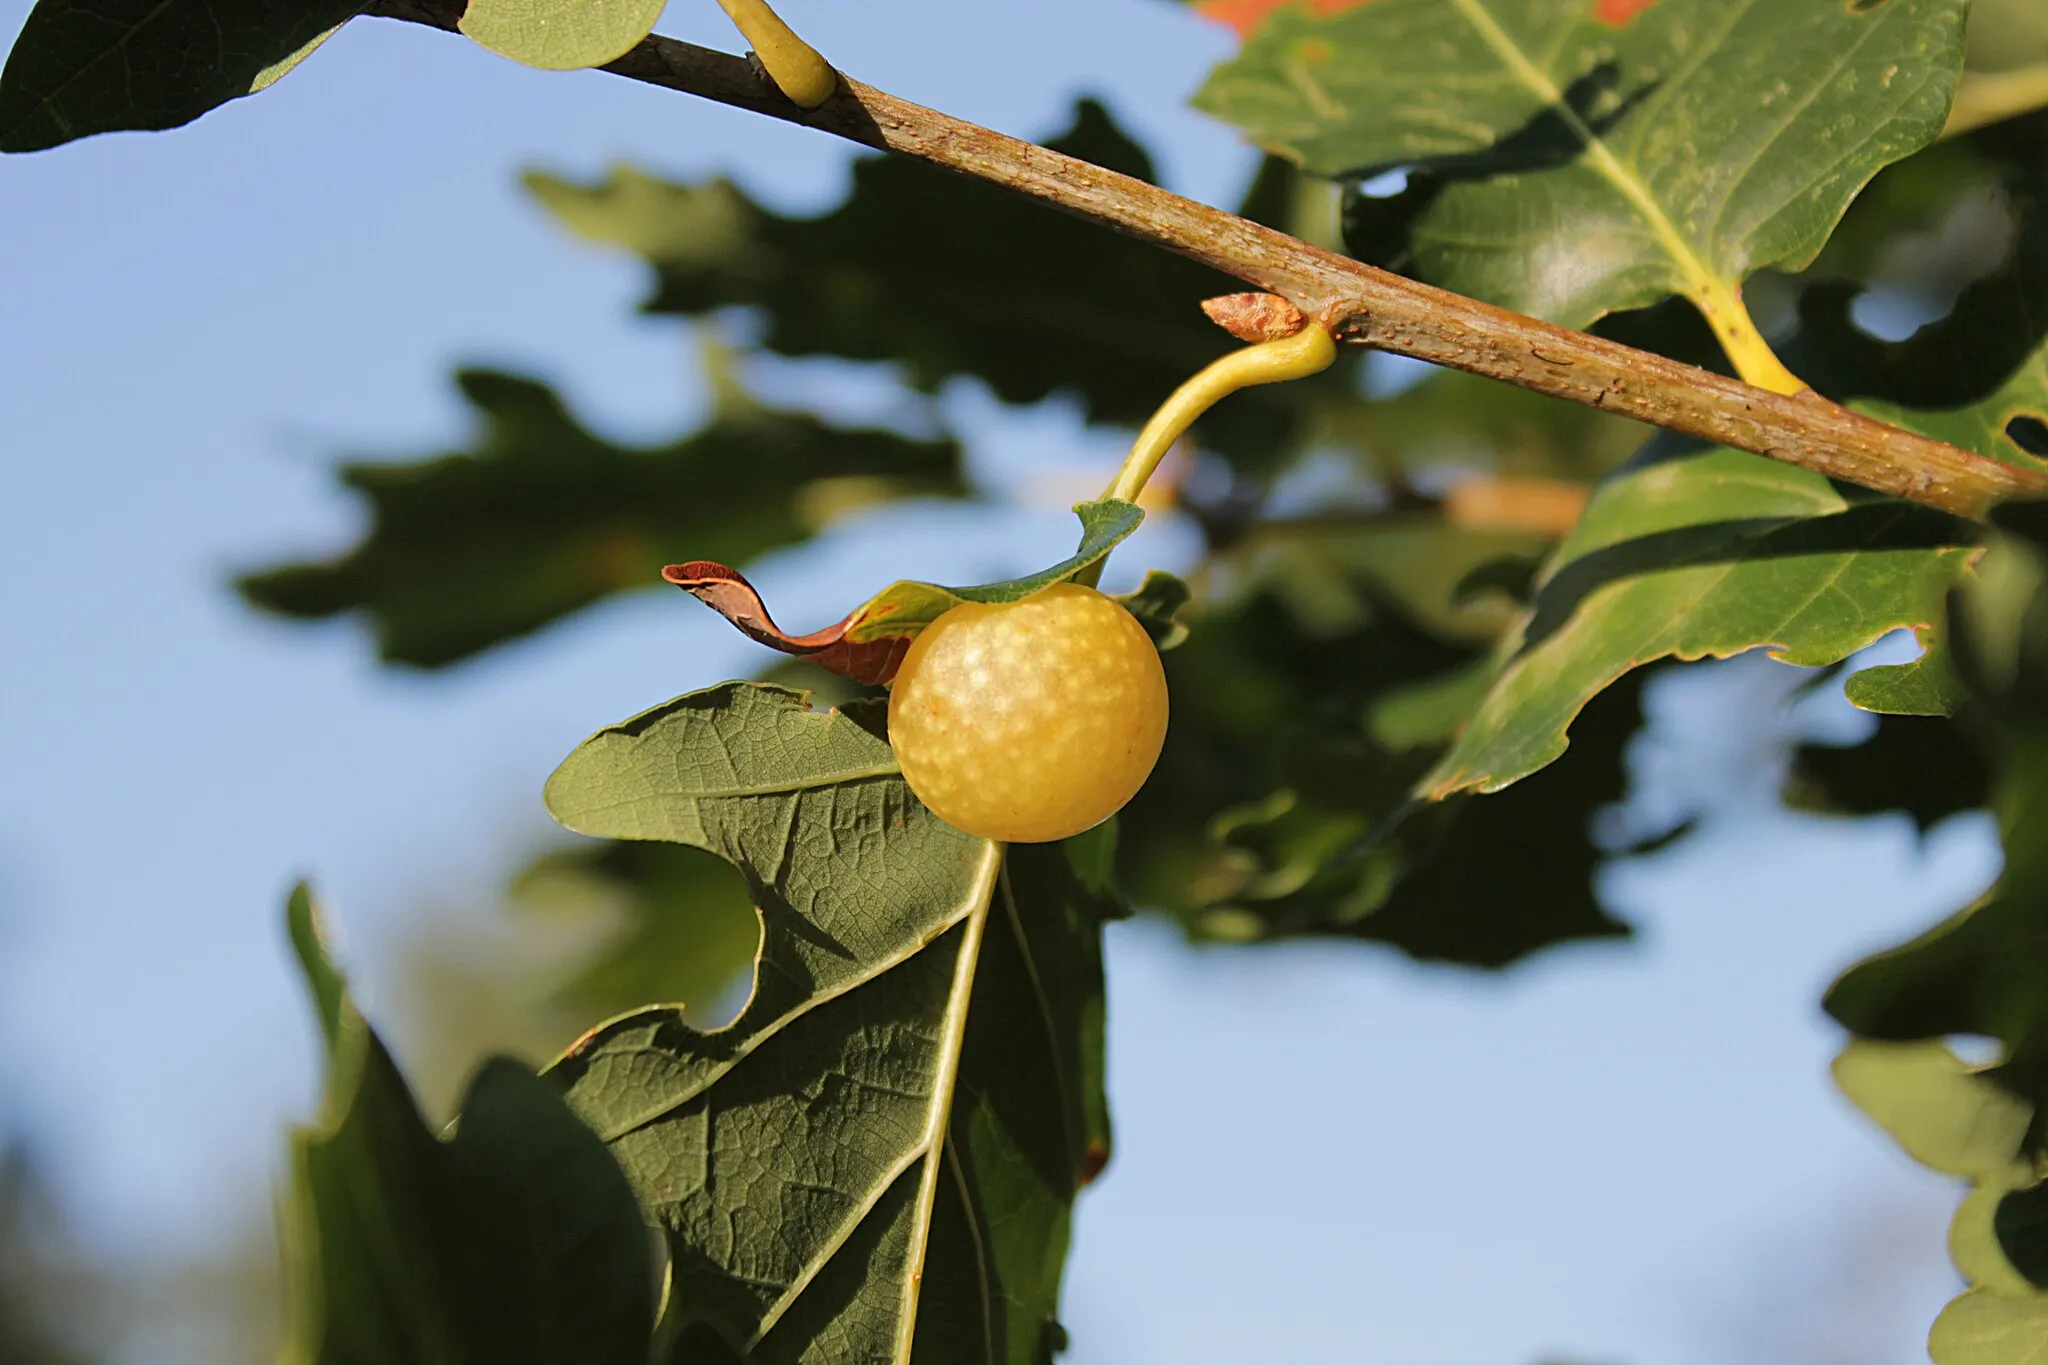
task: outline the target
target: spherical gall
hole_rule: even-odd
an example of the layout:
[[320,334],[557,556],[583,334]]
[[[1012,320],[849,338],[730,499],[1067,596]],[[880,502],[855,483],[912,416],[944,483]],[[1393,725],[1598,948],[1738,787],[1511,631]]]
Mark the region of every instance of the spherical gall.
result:
[[905,779],[922,801],[944,820],[969,833],[1009,843],[1059,840],[1089,829],[1119,810],[1139,790],[1161,753],[1167,721],[1167,688],[1158,653],[1142,626],[1118,603],[1091,588],[1064,582],[1007,605],[964,603],[945,612],[914,639],[896,674],[889,703],[889,735]]

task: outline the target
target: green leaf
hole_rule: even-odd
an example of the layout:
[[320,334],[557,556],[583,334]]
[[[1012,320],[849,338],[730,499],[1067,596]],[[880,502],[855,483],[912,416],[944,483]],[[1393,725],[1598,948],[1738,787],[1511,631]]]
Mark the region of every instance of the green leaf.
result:
[[2015,1267],[2000,1241],[1996,1225],[1998,1210],[2011,1193],[2002,1183],[1996,1180],[1976,1184],[1958,1208],[1949,1228],[1948,1248],[1953,1264],[1967,1282],[2009,1296],[2030,1296],[2036,1287]]
[[666,0],[470,0],[459,24],[462,32],[486,48],[526,65],[553,70],[566,70],[600,66],[628,52],[650,33],[666,6]]
[[1906,664],[1873,666],[1853,674],[1845,684],[1845,698],[1862,710],[1893,716],[1946,717],[1954,714],[1966,696],[1941,647],[1933,646],[1923,658]]
[[2005,839],[2007,865],[1995,892],[1914,940],[1853,967],[1828,992],[1824,1004],[1833,1016],[1864,1037],[1902,1041],[1969,1033],[1996,1037],[2005,1045],[2004,1060],[1993,1074],[2037,1104],[2048,1102],[2048,849],[2038,832],[2048,828],[2048,743],[2021,735],[2006,735],[2002,748],[2004,773],[1995,801]]
[[[1844,493],[1818,475],[1731,450],[1690,451],[1662,437],[1597,490],[1578,526],[1547,569],[1521,637],[1502,647],[1499,679],[1457,743],[1421,788],[1432,800],[1465,789],[1495,790],[1555,759],[1578,707],[1628,669],[1665,655],[1689,659],[1770,645],[1777,657],[1806,666],[1835,663],[1893,629],[1912,628],[1927,642],[1932,661],[1849,681],[1849,697],[1892,711],[1945,710],[1955,705],[1956,685],[1944,675],[1947,650],[1937,626],[1943,593],[1965,578],[1979,552],[1980,530],[1968,523],[1891,501]],[[1968,311],[1881,359],[1883,367],[1915,363],[1933,373],[1957,366],[1956,331],[1984,324],[1970,354],[1982,359],[1986,345],[2005,353],[2022,334],[2028,348],[2003,382],[1980,380],[1975,401],[1948,413],[1870,403],[1873,416],[2012,462],[2033,461],[2012,434],[2014,418],[2048,410],[2048,350],[2036,325],[1999,297],[2009,283],[1974,294]]]
[[89,134],[121,130],[165,129],[185,124],[227,101],[268,87],[342,24],[367,8],[368,0],[39,0],[27,18],[0,74],[0,152],[43,150]]
[[[848,200],[820,218],[790,218],[771,213],[724,180],[673,184],[625,167],[589,186],[534,172],[526,184],[544,206],[577,235],[644,256],[657,272],[650,311],[696,316],[739,305],[761,312],[763,346],[780,354],[891,362],[915,388],[930,392],[959,375],[981,379],[1005,403],[1034,403],[1060,391],[1075,394],[1090,421],[1136,427],[1188,376],[1236,345],[1197,309],[1200,299],[1244,288],[1228,276],[1032,202],[1006,189],[899,157],[858,160]],[[1202,419],[1196,435],[1234,459],[1269,467],[1297,441],[1303,403],[1342,391],[1341,377],[1246,390]],[[1071,128],[1047,145],[1149,181],[1151,160],[1094,101],[1083,100]]]
[[1659,658],[1723,657],[1764,645],[1787,663],[1833,664],[1895,629],[1932,627],[1943,590],[1965,570],[1974,551],[1975,530],[1958,519],[1890,501],[1851,501],[1819,475],[1727,449],[1658,454],[1659,442],[1638,463],[1602,485],[1545,574],[1526,625],[1500,650],[1501,668],[1493,687],[1453,746],[1418,789],[1433,801],[1463,790],[1495,791],[1537,770],[1564,751],[1567,727],[1589,699],[1629,670]]
[[1749,272],[1769,266],[1797,269],[1813,258],[1857,191],[1881,167],[1932,141],[1941,128],[1962,59],[1964,0],[1784,4],[1779,0],[1660,0],[1618,27],[1586,0],[1383,0],[1324,11],[1299,5],[1277,9],[1197,96],[1197,104],[1316,173],[1357,180],[1389,167],[1410,167],[1412,258],[1424,279],[1571,327],[1672,294],[1733,301],[1733,288]]
[[549,780],[549,807],[568,827],[599,836],[681,842],[728,858],[751,886],[763,929],[753,996],[731,1027],[703,1034],[659,1008],[622,1018],[590,1035],[555,1067],[573,1105],[607,1140],[669,1241],[672,1269],[667,1328],[701,1344],[707,1331],[747,1360],[1043,1360],[1063,1338],[1055,1314],[1072,1197],[1107,1157],[1099,922],[1111,912],[1062,845],[1001,847],[951,829],[916,802],[898,775],[873,705],[820,714],[785,689],[736,682],[686,696],[591,738]]
[[469,1087],[453,1137],[443,1142],[430,1133],[389,1053],[348,1000],[345,981],[325,954],[310,893],[301,885],[291,898],[286,919],[327,1038],[328,1082],[319,1125],[295,1135],[287,1239],[292,1325],[284,1358],[312,1365],[455,1365],[484,1361],[563,1365],[645,1365],[656,1314],[646,1231],[630,1188],[599,1140],[569,1111],[557,1089],[507,1058],[487,1061]]
[[237,585],[251,604],[301,619],[362,611],[376,628],[382,657],[393,662],[438,668],[535,630],[619,591],[659,584],[662,565],[688,551],[738,562],[802,540],[815,528],[806,505],[853,482],[872,495],[958,495],[964,492],[957,445],[950,441],[916,441],[882,430],[840,430],[808,416],[773,412],[729,399],[708,427],[653,449],[619,446],[582,427],[551,389],[533,380],[489,371],[462,371],[456,378],[479,420],[474,449],[415,462],[344,465],[340,479],[370,502],[372,527],[352,550],[327,562],[292,564],[244,576]]
[[[1859,1035],[1836,1065],[1845,1090],[1924,1164],[1971,1177],[1976,1186],[1959,1210],[1950,1234],[1951,1254],[1974,1287],[1951,1304],[1934,1326],[1929,1348],[1938,1365],[2016,1365],[2048,1350],[2048,1188],[2048,1138],[2039,1117],[2048,1098],[2048,854],[2039,833],[2048,826],[2048,505],[2027,502],[1993,509],[2000,531],[1975,578],[1949,595],[1948,639],[1957,675],[1970,694],[1961,714],[2000,771],[1994,798],[2006,854],[1999,884],[1974,904],[1913,941],[1850,968],[1826,994],[1825,1008]],[[1966,1069],[1936,1041],[1957,1034],[1992,1036],[2002,1045],[1995,1065]]]
[[[1602,858],[1587,829],[1595,810],[1626,791],[1621,749],[1640,721],[1633,686],[1602,699],[1589,741],[1526,793],[1433,809],[1399,823],[1408,790],[1468,706],[1453,699],[1506,611],[1453,606],[1458,584],[1505,549],[1540,549],[1540,538],[1468,531],[1420,518],[1343,529],[1273,528],[1246,560],[1221,564],[1240,592],[1194,611],[1187,641],[1165,658],[1175,711],[1158,771],[1119,818],[1118,874],[1140,905],[1169,911],[1198,937],[1238,940],[1298,936],[1338,936],[1389,943],[1418,958],[1499,967],[1556,942],[1627,932],[1597,903],[1591,879]],[[1411,706],[1430,689],[1446,694],[1436,725],[1416,725],[1396,743],[1375,722],[1394,701]]]
[[1792,807],[1860,816],[1901,809],[1923,830],[1958,812],[1980,808],[1988,802],[1992,780],[1992,767],[1973,739],[1956,725],[1923,715],[1885,715],[1869,739],[1848,748],[1806,744],[1795,750],[1785,798]]
[[1177,576],[1157,570],[1149,570],[1139,588],[1116,599],[1144,626],[1157,648],[1164,652],[1184,643],[1189,630],[1179,617],[1192,597],[1187,584]]
[[[2048,283],[2048,260],[2032,278],[2002,277],[2000,287],[2033,287],[2019,306],[2025,313],[2025,334],[2034,347],[2014,368],[1981,369],[1974,377],[1981,381],[2003,374],[2003,381],[1974,401],[1945,410],[1876,401],[1858,403],[1858,409],[1875,418],[2013,464],[2037,463],[2047,452],[2029,433],[2028,423],[2048,425],[2048,344],[2043,344],[2042,323],[2030,305],[2038,302],[2040,288]],[[2048,215],[2036,214],[2029,240],[2034,249],[2048,255]],[[1985,318],[1973,308],[1961,318],[1963,325],[1987,331],[1998,321],[2009,327],[2022,320]],[[1913,355],[1938,354],[1938,342],[1911,347]],[[1981,365],[1997,362],[1981,356],[1970,356]],[[2022,435],[2034,442],[2032,449],[2020,439]]]

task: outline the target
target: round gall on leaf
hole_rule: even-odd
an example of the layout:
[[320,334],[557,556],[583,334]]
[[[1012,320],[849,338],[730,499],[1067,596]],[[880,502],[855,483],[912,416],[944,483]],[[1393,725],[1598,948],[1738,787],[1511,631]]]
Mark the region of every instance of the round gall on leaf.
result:
[[1093,589],[1062,582],[1011,604],[963,603],[945,612],[914,639],[895,676],[889,704],[889,737],[908,786],[933,812],[962,831],[1007,843],[1060,840],[1089,829],[1116,812],[1138,791],[1159,758],[1169,710],[1165,677],[1157,651],[1143,627],[1121,605]]

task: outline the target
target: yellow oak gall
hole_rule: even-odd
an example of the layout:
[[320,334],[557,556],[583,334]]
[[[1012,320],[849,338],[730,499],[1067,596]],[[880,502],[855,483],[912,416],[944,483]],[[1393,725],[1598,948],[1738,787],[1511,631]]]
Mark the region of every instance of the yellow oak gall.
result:
[[967,833],[1010,843],[1060,840],[1089,829],[1119,810],[1141,787],[1160,755],[1168,720],[1167,686],[1158,653],[1143,627],[1120,604],[1091,588],[1063,582],[1008,605],[961,604],[944,613],[915,638],[896,673],[889,704],[889,737],[908,785],[934,813]]

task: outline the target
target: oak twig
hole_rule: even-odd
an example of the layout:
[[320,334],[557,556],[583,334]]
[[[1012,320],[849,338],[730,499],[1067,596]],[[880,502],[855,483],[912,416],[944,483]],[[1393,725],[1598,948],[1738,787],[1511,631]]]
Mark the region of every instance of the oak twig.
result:
[[[1955,514],[1979,519],[2000,500],[2048,496],[2048,471],[2012,465],[1875,421],[1809,392],[1788,397],[1589,334],[1566,329],[1378,269],[1155,186],[909,102],[841,75],[838,92],[813,111],[793,104],[747,59],[655,35],[602,70],[823,131],[872,148],[900,153],[1007,188],[1201,262],[1288,299],[1344,340],[1484,376],[1771,458]],[[370,13],[454,31],[465,0],[376,0]]]

